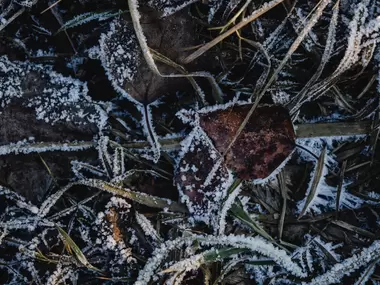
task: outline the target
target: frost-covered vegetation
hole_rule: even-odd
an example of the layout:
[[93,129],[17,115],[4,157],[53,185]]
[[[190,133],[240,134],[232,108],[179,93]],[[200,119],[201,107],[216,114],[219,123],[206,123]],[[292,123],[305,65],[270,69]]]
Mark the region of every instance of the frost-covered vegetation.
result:
[[[380,105],[380,3],[376,0],[267,1],[245,0],[196,0],[102,1],[94,0],[30,1],[0,0],[0,284],[345,284],[379,284],[380,268],[380,187],[379,123]],[[38,194],[21,195],[38,190]]]

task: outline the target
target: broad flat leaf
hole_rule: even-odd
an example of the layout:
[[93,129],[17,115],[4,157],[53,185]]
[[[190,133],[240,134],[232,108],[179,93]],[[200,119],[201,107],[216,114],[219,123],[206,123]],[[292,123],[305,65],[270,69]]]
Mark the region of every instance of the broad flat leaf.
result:
[[252,179],[265,178],[281,165],[284,160],[291,154],[295,147],[295,134],[291,120],[287,110],[279,106],[262,106],[257,108],[239,137],[230,149],[225,153],[227,148],[246,116],[252,105],[248,104],[207,112],[200,112],[200,125],[213,142],[217,150],[225,156],[225,163],[227,167],[235,172],[240,179]]
[[208,222],[216,215],[222,201],[226,196],[228,188],[233,182],[231,175],[222,163],[222,157],[214,147],[205,133],[199,129],[195,129],[189,135],[186,140],[181,143],[183,147],[181,157],[178,163],[174,179],[182,199],[186,202],[190,212],[198,219]]
[[100,57],[109,79],[116,90],[122,95],[135,103],[142,115],[142,124],[144,133],[152,147],[153,152],[153,156],[147,156],[157,162],[160,157],[160,145],[154,129],[150,105],[149,104],[153,102],[159,97],[163,95],[170,94],[186,90],[190,86],[186,78],[171,78],[159,74],[178,74],[177,70],[170,66],[158,63],[153,63],[158,70],[152,70],[152,65],[149,66],[142,53],[150,53],[147,49],[151,48],[157,52],[162,56],[172,59],[176,59],[179,55],[179,51],[184,47],[192,44],[193,34],[189,31],[192,27],[192,21],[188,18],[177,15],[174,17],[167,17],[164,21],[155,19],[152,16],[143,14],[139,16],[144,35],[138,35],[147,39],[146,44],[148,47],[141,46],[141,48],[132,23],[126,21],[121,18],[117,19],[111,22],[109,32],[101,36],[100,43]]
[[52,68],[26,62],[11,62],[5,55],[0,58],[0,113],[3,113],[5,107],[15,101],[24,107],[34,109],[36,118],[52,125],[59,123],[67,125],[69,123],[78,126],[96,126],[100,131],[105,125],[107,120],[107,116],[100,106],[94,103],[87,94],[88,90],[86,84],[80,81],[70,77],[66,77],[50,69]]
[[[133,101],[144,104],[148,104],[154,101],[160,96],[179,91],[189,86],[186,78],[169,78],[160,76],[154,73],[149,67],[144,58],[132,24],[121,18],[111,21],[109,31],[101,36],[100,43],[100,57],[109,79],[117,91]],[[181,15],[165,18],[165,20],[157,20],[150,14],[141,14],[141,21],[144,35],[150,48],[175,61],[179,55],[181,49],[192,44],[193,40],[192,22],[188,17]],[[179,72],[167,65],[162,64],[156,61],[156,64],[162,74],[178,74]]]
[[233,181],[230,170],[234,171],[240,179],[247,179],[266,178],[288,158],[295,146],[295,133],[287,110],[278,106],[264,106],[257,108],[254,114],[241,135],[227,153],[224,153],[252,105],[248,104],[236,106],[223,105],[204,108],[197,113],[190,111],[184,111],[177,114],[185,122],[190,122],[195,126],[193,130],[181,144],[182,148],[174,179],[183,200],[187,202],[190,212],[198,219],[207,222],[212,221],[214,214],[221,208],[221,203],[227,194],[228,187],[232,185]]

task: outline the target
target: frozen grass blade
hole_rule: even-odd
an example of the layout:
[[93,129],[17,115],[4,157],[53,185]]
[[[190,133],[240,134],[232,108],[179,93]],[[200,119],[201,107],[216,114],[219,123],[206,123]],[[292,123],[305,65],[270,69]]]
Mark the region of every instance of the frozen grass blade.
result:
[[107,11],[99,12],[89,12],[79,15],[68,21],[63,25],[61,27],[55,34],[55,35],[59,33],[68,29],[76,27],[80,25],[82,25],[95,20],[100,21],[104,21],[113,17],[118,16],[119,16],[126,13],[126,11],[121,11],[115,12],[111,10]]
[[279,185],[281,193],[282,201],[283,201],[281,214],[280,217],[278,227],[279,236],[279,240],[281,241],[283,232],[284,222],[286,213],[287,205],[287,190],[284,176],[282,172],[280,172],[278,176]]
[[63,239],[66,248],[70,254],[74,254],[74,255],[79,262],[88,269],[100,272],[102,271],[100,270],[89,263],[89,262],[83,253],[80,249],[67,233],[60,227],[57,224],[56,226]]
[[[163,244],[153,252],[152,256],[147,262],[142,270],[140,270],[136,285],[142,285],[151,284],[151,279],[158,273],[156,273],[160,266],[173,250],[177,250],[183,246],[190,247],[195,242],[201,246],[211,247],[220,246],[223,248],[230,247],[232,248],[227,250],[223,254],[228,256],[231,254],[236,254],[238,250],[248,250],[272,258],[274,262],[280,265],[291,274],[300,277],[305,277],[306,275],[298,265],[292,261],[291,257],[286,254],[286,252],[275,247],[271,244],[259,237],[251,237],[228,235],[230,236],[217,236],[207,235],[203,236],[191,235],[193,236],[181,237],[174,240],[170,240]],[[204,259],[202,254],[192,255],[192,258],[187,259],[186,262],[177,262],[176,271],[181,269],[185,272],[187,268],[190,270],[194,269],[201,265]],[[215,254],[213,252],[209,258],[215,258]]]
[[344,260],[340,263],[335,264],[333,267],[323,274],[315,278],[309,283],[303,283],[306,285],[335,284],[340,282],[344,276],[349,275],[360,268],[369,264],[380,258],[380,241],[376,241],[369,247],[363,249],[360,253],[356,254],[351,257]]
[[342,228],[355,233],[358,234],[359,234],[371,239],[375,239],[376,237],[376,235],[371,232],[368,231],[358,227],[352,225],[343,221],[339,220],[333,221],[330,222]]
[[379,257],[370,264],[363,272],[360,277],[355,283],[354,285],[366,285],[369,280],[369,279],[374,272],[376,266],[380,260],[380,257]]
[[26,141],[21,141],[19,142],[0,146],[0,155],[17,154],[40,153],[44,152],[61,151],[80,151],[91,148],[95,146],[95,142],[69,142],[65,143],[59,142],[42,142],[30,143]]
[[347,160],[345,160],[342,164],[341,171],[340,169],[339,182],[337,191],[336,206],[336,217],[338,217],[338,215],[340,207],[340,201],[342,190],[344,180],[344,176],[346,171],[347,164]]
[[39,210],[39,215],[44,218],[49,212],[51,208],[58,200],[64,193],[74,186],[86,186],[106,191],[112,194],[121,196],[128,199],[141,204],[154,208],[167,209],[170,211],[176,212],[187,213],[187,209],[182,205],[175,202],[171,200],[157,197],[142,193],[132,191],[129,189],[120,187],[104,181],[95,179],[88,179],[84,180],[80,180],[69,184],[50,196],[50,197],[43,202]]
[[311,204],[317,194],[318,187],[322,178],[323,170],[325,166],[326,148],[324,148],[320,156],[316,165],[315,171],[311,185],[311,186],[307,195],[305,204],[299,215],[299,219],[300,218],[308,211]]
[[249,227],[255,232],[266,239],[267,239],[273,242],[274,240],[267,232],[254,221],[244,209],[241,204],[239,200],[231,206],[230,211],[231,211],[233,216],[238,219]]

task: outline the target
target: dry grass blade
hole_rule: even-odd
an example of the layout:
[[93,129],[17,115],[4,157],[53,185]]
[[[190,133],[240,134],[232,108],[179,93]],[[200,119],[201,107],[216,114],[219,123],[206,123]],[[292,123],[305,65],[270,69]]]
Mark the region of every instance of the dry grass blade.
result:
[[236,202],[231,206],[230,211],[231,211],[233,216],[248,226],[255,232],[265,238],[271,241],[274,241],[274,239],[261,227],[256,223],[244,209],[241,205],[239,200],[239,202]]
[[375,239],[376,237],[376,235],[371,232],[368,231],[352,225],[343,221],[339,220],[335,220],[337,221],[332,221],[330,222],[342,228],[355,233],[362,235],[371,239]]
[[[128,4],[130,9],[130,13],[132,20],[133,25],[136,35],[138,41],[144,58],[151,71],[157,75],[163,77],[173,78],[184,77],[202,77],[208,79],[211,84],[218,102],[218,101],[222,102],[222,95],[223,93],[220,89],[214,77],[210,73],[206,72],[194,72],[189,74],[162,74],[159,70],[154,60],[154,56],[160,56],[157,52],[154,54],[147,44],[147,40],[143,32],[143,29],[140,22],[140,15],[138,9],[138,0],[128,0]],[[172,61],[169,62],[173,67],[182,69],[181,73],[185,70],[180,65],[176,64]],[[194,85],[194,82],[191,83],[195,86],[197,92],[199,93],[199,89],[197,85]],[[161,56],[161,60],[162,59],[167,61],[168,59]]]
[[62,237],[64,242],[67,249],[70,254],[74,254],[76,258],[82,265],[91,270],[94,270],[100,272],[102,271],[100,270],[89,263],[89,262],[83,253],[80,249],[67,233],[60,227],[56,225],[57,228]]
[[347,165],[347,160],[343,161],[341,169],[339,178],[339,182],[337,191],[336,206],[336,217],[338,217],[338,215],[340,207],[340,199],[343,185],[344,177]]
[[22,14],[24,13],[25,9],[23,6],[20,10],[19,10],[7,20],[5,22],[0,25],[0,31],[1,31],[11,23],[18,17]]
[[54,7],[62,1],[63,0],[59,0],[57,1],[52,4],[47,8],[40,13],[41,14],[45,13],[46,12]]
[[371,161],[370,165],[372,166],[374,162],[375,158],[376,151],[379,138],[380,134],[380,128],[375,128],[372,133],[374,135],[371,135],[371,148],[372,150]]
[[281,242],[283,232],[284,222],[286,213],[287,203],[287,189],[283,172],[280,172],[278,176],[279,185],[281,192],[282,201],[283,201],[282,209],[279,221],[278,228],[279,235],[279,239]]
[[82,181],[82,185],[93,187],[127,198],[144,205],[155,208],[160,208],[162,209],[167,208],[169,211],[186,213],[187,209],[183,206],[171,200],[149,195],[144,193],[135,192],[128,189],[119,187],[110,183],[99,180],[91,179],[93,180],[88,180]]
[[273,1],[266,3],[256,10],[248,17],[224,33],[214,39],[200,48],[198,50],[191,54],[182,61],[185,65],[191,62],[200,56],[214,46],[226,38],[231,35],[245,26],[270,10],[276,6],[284,1],[285,0],[273,0]]
[[245,3],[239,10],[227,23],[227,24],[221,27],[216,27],[208,29],[211,30],[216,30],[220,29],[221,30],[220,33],[222,33],[230,26],[235,23],[235,22],[240,15],[242,15],[247,8],[248,6],[252,1],[253,0],[247,0]]
[[58,200],[62,195],[72,187],[76,185],[81,185],[90,187],[106,191],[112,194],[118,195],[136,202],[153,208],[158,208],[162,209],[166,208],[170,211],[176,212],[187,213],[186,207],[171,200],[150,195],[143,193],[131,191],[130,189],[120,187],[110,183],[101,180],[93,179],[87,179],[81,180],[69,184],[50,196],[50,197],[43,202],[39,210],[39,215],[43,217],[47,215],[51,208]]
[[306,201],[304,206],[302,210],[299,215],[299,219],[300,218],[305,214],[309,207],[311,203],[314,199],[317,192],[318,186],[322,178],[322,175],[324,167],[326,154],[326,148],[324,148],[320,156],[316,165],[315,173],[313,179],[310,190],[307,197],[306,196]]
[[304,124],[296,125],[295,131],[298,138],[326,137],[333,136],[342,136],[365,135],[370,133],[371,129],[372,121],[361,121],[359,122],[350,122],[328,123]]

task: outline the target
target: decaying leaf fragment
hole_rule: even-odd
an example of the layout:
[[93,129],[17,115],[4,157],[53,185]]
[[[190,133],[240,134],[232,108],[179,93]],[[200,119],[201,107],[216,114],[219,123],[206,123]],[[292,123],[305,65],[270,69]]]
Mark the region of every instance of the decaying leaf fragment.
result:
[[264,106],[258,107],[243,131],[231,148],[226,150],[252,105],[248,104],[234,106],[228,104],[215,107],[208,107],[196,112],[183,112],[179,114],[183,121],[189,122],[193,119],[194,128],[187,138],[182,142],[182,151],[175,176],[175,182],[183,198],[187,203],[191,212],[201,219],[208,219],[219,209],[228,189],[233,183],[233,172],[242,180],[255,179],[262,179],[267,177],[285,161],[293,151],[295,146],[295,135],[292,123],[287,110],[279,106]]
[[226,166],[235,172],[238,177],[243,180],[265,178],[271,174],[291,153],[294,149],[295,145],[295,134],[291,120],[287,110],[280,106],[262,106],[257,108],[243,131],[231,148],[226,152],[227,148],[246,116],[252,105],[247,103],[246,105],[234,106],[223,110],[217,110],[209,112],[205,111],[201,111],[199,115],[200,125],[213,142],[217,150],[224,155]]
[[[127,21],[122,18],[116,18],[110,25],[109,31],[101,36],[100,42],[100,59],[110,81],[116,90],[121,94],[136,103],[140,103],[146,105],[153,102],[161,96],[181,90],[189,86],[185,78],[174,78],[162,77],[151,70],[145,60],[134,30],[132,23]],[[165,21],[155,19],[149,15],[141,14],[143,31],[149,47],[172,60],[176,60],[179,55],[182,48],[193,44],[193,40],[191,31],[189,27],[192,27],[190,19],[184,16],[178,15],[166,18]],[[164,74],[174,74],[179,73],[174,68],[156,61],[155,63],[159,69]]]
[[228,187],[232,184],[233,180],[231,174],[222,162],[222,157],[215,148],[210,140],[204,132],[197,126],[182,143],[182,151],[181,158],[178,164],[174,179],[182,199],[187,205],[190,211],[198,220],[202,220],[207,223],[218,210],[222,201],[226,195]]

